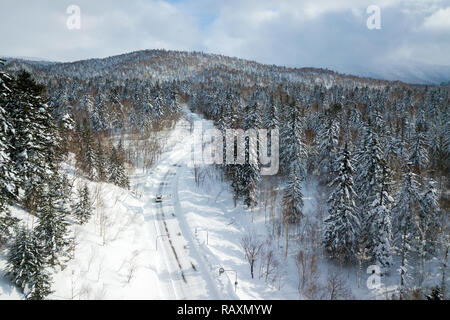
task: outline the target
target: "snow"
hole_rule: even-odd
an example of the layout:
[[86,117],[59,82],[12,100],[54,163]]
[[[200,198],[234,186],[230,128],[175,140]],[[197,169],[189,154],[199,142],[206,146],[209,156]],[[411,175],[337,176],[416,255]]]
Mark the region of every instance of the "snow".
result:
[[[220,180],[220,171],[212,166],[200,167],[204,176],[200,184],[196,185],[194,168],[191,162],[193,139],[188,133],[190,126],[186,119],[203,122],[204,130],[212,129],[212,123],[189,113],[170,134],[162,157],[149,172],[138,167],[131,176],[131,192],[110,184],[90,182],[82,178],[75,178],[73,161],[66,164],[65,170],[75,185],[74,190],[87,183],[95,202],[94,214],[90,222],[82,226],[73,224],[72,229],[77,244],[73,258],[63,270],[53,270],[54,286],[50,299],[187,299],[192,300],[215,299],[306,299],[298,290],[299,278],[295,260],[300,245],[291,239],[288,257],[284,257],[284,238],[275,239],[272,243],[279,265],[276,282],[267,281],[259,275],[259,261],[255,269],[255,279],[251,278],[249,266],[240,240],[250,232],[265,242],[272,226],[267,223],[263,207],[249,211],[239,201],[235,207],[229,183]],[[363,265],[361,288],[357,287],[357,267],[345,267],[343,277],[356,298],[378,298],[395,289],[398,274],[381,278],[385,285],[371,292],[365,284],[368,276]],[[317,189],[314,181],[307,180],[303,185],[305,220],[312,224],[317,220]],[[2,277],[5,267],[5,251],[0,256],[0,299],[22,299],[22,295]],[[318,281],[324,284],[329,273],[340,268],[321,256],[318,266]],[[34,221],[27,213],[17,208],[11,208],[12,214],[30,226]],[[163,203],[155,203],[156,194],[162,194]],[[235,289],[235,272],[237,272],[238,284]],[[219,268],[228,270],[219,276]]]

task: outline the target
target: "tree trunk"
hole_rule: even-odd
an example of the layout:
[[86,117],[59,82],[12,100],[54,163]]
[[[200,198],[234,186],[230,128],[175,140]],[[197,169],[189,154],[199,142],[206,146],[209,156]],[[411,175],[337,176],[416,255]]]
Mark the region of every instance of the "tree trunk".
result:
[[407,229],[406,224],[405,224],[403,232],[402,246],[401,263],[400,282],[400,297],[399,295],[400,300],[403,300],[403,293],[405,282],[405,278],[404,280],[405,275],[405,271],[406,265],[405,267],[406,261],[406,239]]

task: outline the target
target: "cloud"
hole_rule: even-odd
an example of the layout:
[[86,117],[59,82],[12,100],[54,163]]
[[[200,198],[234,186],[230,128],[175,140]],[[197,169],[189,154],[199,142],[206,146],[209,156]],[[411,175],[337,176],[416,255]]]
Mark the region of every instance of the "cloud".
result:
[[[449,24],[450,0],[276,0],[131,0],[124,2],[76,0],[44,0],[29,2],[9,0],[2,0],[0,15],[0,27],[3,32],[0,54],[14,56],[34,56],[53,60],[66,61],[96,57],[103,57],[137,50],[159,48],[185,50],[198,50],[250,59],[265,63],[292,66],[329,67],[346,73],[358,73],[362,66],[376,70],[390,65],[403,63],[450,65]],[[82,30],[69,31],[66,27],[66,8],[72,4],[80,5],[82,14]],[[381,30],[367,30],[367,7],[374,4],[381,8]]]
[[450,32],[450,7],[445,8],[447,9],[441,9],[437,11],[430,16],[425,18],[423,26],[426,29],[434,31],[441,31]]

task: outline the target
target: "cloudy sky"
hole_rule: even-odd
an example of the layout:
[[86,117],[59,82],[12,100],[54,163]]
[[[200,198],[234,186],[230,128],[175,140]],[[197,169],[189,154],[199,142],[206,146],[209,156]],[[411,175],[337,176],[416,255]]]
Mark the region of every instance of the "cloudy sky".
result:
[[[388,70],[393,65],[413,66],[420,65],[450,66],[450,0],[211,0],[168,0],[164,1],[144,0],[113,1],[99,0],[37,0],[0,0],[0,55],[7,56],[33,57],[56,61],[70,61],[96,57],[104,57],[144,49],[162,48],[181,50],[194,50],[221,54],[254,60],[265,63],[301,67],[306,66],[331,68],[342,72],[355,73],[366,71]],[[77,5],[81,10],[81,29],[72,30],[67,29],[67,8],[71,5]],[[371,4],[381,8],[381,29],[369,30],[366,25],[369,15],[366,10]]]

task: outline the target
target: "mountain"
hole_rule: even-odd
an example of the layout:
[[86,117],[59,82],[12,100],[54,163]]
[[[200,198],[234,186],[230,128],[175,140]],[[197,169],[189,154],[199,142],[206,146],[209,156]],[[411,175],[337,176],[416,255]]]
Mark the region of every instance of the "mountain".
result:
[[6,66],[9,71],[16,71],[23,68],[31,72],[38,77],[76,77],[83,80],[101,77],[111,77],[121,79],[142,79],[158,81],[186,81],[193,80],[197,82],[203,79],[227,79],[237,76],[242,84],[292,83],[300,83],[321,84],[327,87],[337,84],[344,84],[352,86],[383,86],[389,83],[380,79],[345,75],[328,69],[314,68],[293,68],[263,64],[252,61],[212,54],[207,54],[200,52],[188,52],[157,50],[144,50],[101,59],[93,59],[64,63],[35,61],[17,58],[8,60]]
[[358,82],[375,85],[386,84],[384,81],[402,82],[411,84],[434,85],[450,82],[450,66],[428,65],[415,63],[385,64],[364,66],[360,65],[346,66],[332,66],[331,69],[338,70],[342,73],[323,68],[301,68],[287,67],[263,64],[253,61],[212,54],[207,54],[200,52],[189,52],[158,50],[144,50],[101,59],[93,59],[62,63],[58,62],[44,61],[40,59],[22,57],[10,58],[6,57],[8,69],[12,71],[24,68],[29,71],[65,76],[79,74],[80,78],[90,78],[114,74],[119,70],[122,76],[128,77],[132,73],[139,72],[141,78],[159,79],[159,81],[170,80],[183,80],[204,74],[218,66],[223,71],[236,74],[236,72],[245,73],[247,77],[253,78],[258,74],[264,78],[270,78],[290,82],[311,82],[322,83],[329,86],[337,82]]
[[355,66],[344,68],[346,67],[336,68],[339,70],[343,70],[346,72],[353,73],[364,77],[368,77],[378,79],[383,79],[391,81],[400,81],[412,84],[437,85],[450,82],[450,66],[413,63],[404,63],[406,62],[398,64],[383,64],[368,66]]

